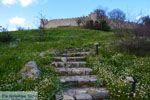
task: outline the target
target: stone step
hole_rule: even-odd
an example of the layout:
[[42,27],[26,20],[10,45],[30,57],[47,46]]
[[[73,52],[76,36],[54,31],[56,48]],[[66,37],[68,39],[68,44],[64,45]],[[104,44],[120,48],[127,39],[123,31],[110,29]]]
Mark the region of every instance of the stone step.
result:
[[74,75],[88,75],[92,74],[92,69],[90,68],[56,68],[56,70],[59,74],[64,75],[71,75],[69,76]]
[[86,67],[86,65],[87,63],[83,61],[84,62],[65,62],[67,63],[63,62],[52,62],[52,66],[53,65],[56,67]]
[[91,48],[72,48],[64,50],[66,52],[71,52],[69,53],[74,52],[87,52],[91,50]]
[[87,59],[84,57],[54,57],[54,59],[53,57],[54,61],[65,61],[63,60],[70,61],[83,61]]
[[85,56],[90,54],[92,52],[76,52],[72,53],[64,53],[59,56],[68,57],[72,57],[79,56],[77,57],[81,56]]
[[[57,94],[56,96],[56,100],[104,100],[108,99],[110,94],[109,95],[109,91],[105,88],[100,88],[90,87],[88,88],[77,88],[69,89],[63,92],[64,93],[60,96],[60,94]],[[60,97],[61,97],[62,98],[57,98]]]
[[70,48],[62,50],[57,50],[56,53],[58,54],[65,53],[69,53],[82,52],[88,52],[94,49],[92,48],[88,48],[90,47],[86,48]]
[[75,75],[77,76],[60,76],[60,82],[63,83],[67,83],[80,84],[86,85],[87,84],[95,83],[97,81],[97,77],[95,75],[91,75],[79,76]]

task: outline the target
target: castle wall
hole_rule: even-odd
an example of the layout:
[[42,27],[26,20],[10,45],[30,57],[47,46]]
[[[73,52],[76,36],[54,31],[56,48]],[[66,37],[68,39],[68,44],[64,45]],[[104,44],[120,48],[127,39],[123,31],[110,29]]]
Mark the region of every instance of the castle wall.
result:
[[[48,21],[47,19],[43,19],[42,22],[44,24],[41,24],[41,27],[46,28],[56,28],[62,26],[78,26],[77,21],[78,18],[68,18],[66,19],[56,19]],[[118,26],[121,28],[125,28],[125,27],[130,29],[131,27],[131,29],[135,27],[136,26],[132,23],[119,23],[121,22],[117,23],[111,20],[108,20],[109,27],[110,25],[112,29],[117,28],[118,28]],[[97,19],[97,14],[96,13],[92,13],[87,16],[85,16],[85,20],[91,20],[96,21]]]
[[90,14],[89,15],[89,19],[93,20],[94,21],[98,20],[97,19],[97,14],[96,13],[92,13]]
[[[56,19],[48,21],[47,22],[47,19],[45,23],[47,24],[42,25],[42,24],[40,25],[44,28],[56,28],[60,26],[78,26],[77,21],[76,23],[77,18],[69,18],[67,19]],[[97,21],[97,15],[95,13],[91,13],[91,14],[88,15],[90,16],[86,16],[86,19],[90,19],[95,21],[96,19]]]
[[60,26],[78,26],[76,22],[76,19],[74,18],[70,19],[59,19],[47,21],[49,22],[43,27],[46,28],[56,28]]

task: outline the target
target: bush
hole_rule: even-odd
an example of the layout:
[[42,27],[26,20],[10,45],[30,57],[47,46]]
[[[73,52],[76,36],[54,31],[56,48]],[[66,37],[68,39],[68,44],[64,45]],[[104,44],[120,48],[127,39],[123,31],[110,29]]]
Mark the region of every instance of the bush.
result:
[[0,42],[5,43],[11,42],[13,40],[13,36],[7,31],[3,32],[1,32],[0,35]]
[[99,21],[95,21],[94,23],[94,27],[92,28],[99,30],[101,29],[101,26]]
[[128,39],[122,40],[119,45],[119,47],[122,49],[120,50],[124,50],[130,53],[140,56],[150,55],[150,41],[148,39],[142,38],[137,38],[133,39]]
[[137,37],[149,37],[150,39],[150,17],[148,16],[144,16],[146,17],[143,17],[140,19],[139,20],[140,23],[138,23],[138,26],[135,30],[134,28],[134,33],[136,36]]
[[121,37],[119,37],[121,40],[121,42],[119,42],[119,48],[121,48],[121,51],[128,51],[126,52],[130,53],[140,56],[150,55],[150,17],[148,16],[144,17],[143,17],[138,21],[140,22],[136,24],[136,28],[132,30],[121,30],[117,31],[117,35]]
[[100,30],[105,31],[109,31],[110,29],[110,28],[106,20],[100,20]]
[[[137,29],[134,30],[119,30],[115,32],[115,34],[119,39],[120,37],[120,42],[117,44],[119,44],[118,47],[119,47],[121,51],[125,51],[131,54],[134,54],[140,56],[150,55],[150,38],[148,37],[143,36],[136,33],[135,34],[135,30],[137,31]],[[141,30],[143,29],[138,28]]]
[[86,22],[85,27],[91,29],[93,29],[105,31],[109,31],[110,29],[110,28],[106,20],[97,20],[94,22],[93,20],[89,20],[87,21]]
[[87,20],[85,26],[87,28],[93,29],[94,23],[94,21],[92,20]]

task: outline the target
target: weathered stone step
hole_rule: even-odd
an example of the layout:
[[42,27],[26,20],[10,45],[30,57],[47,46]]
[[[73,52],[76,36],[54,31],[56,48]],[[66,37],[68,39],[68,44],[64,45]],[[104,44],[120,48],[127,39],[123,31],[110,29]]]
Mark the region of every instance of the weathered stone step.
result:
[[61,76],[60,78],[60,82],[63,83],[71,83],[84,84],[88,84],[93,83],[97,81],[97,77],[94,75],[87,75],[83,76]]
[[67,63],[63,62],[52,62],[52,66],[53,65],[56,67],[86,67],[86,64],[88,63],[84,62],[65,62]]
[[[104,100],[108,99],[109,95],[109,91],[105,88],[97,88],[91,87],[89,88],[78,88],[68,89],[66,92],[65,90],[61,96],[59,95],[61,94],[57,95],[56,96],[56,100]],[[58,97],[62,97],[63,98],[58,98]]]
[[76,51],[81,52],[87,52],[91,50],[91,48],[69,48],[71,49],[67,49],[63,51],[70,52],[78,52]]
[[64,53],[69,53],[82,52],[88,52],[94,49],[90,47],[91,48],[87,47],[89,48],[70,48],[62,50],[58,50],[56,51],[57,55],[59,52],[59,54]]
[[71,75],[69,76],[74,75],[88,75],[92,74],[92,69],[90,68],[56,68],[56,70],[59,74],[64,75]]
[[79,56],[77,57],[81,56],[85,56],[90,54],[90,52],[76,52],[72,53],[64,53],[61,55],[59,56],[68,57],[72,57]]
[[84,57],[54,57],[54,59],[53,57],[54,61],[65,61],[63,60],[70,61],[83,61],[87,59]]

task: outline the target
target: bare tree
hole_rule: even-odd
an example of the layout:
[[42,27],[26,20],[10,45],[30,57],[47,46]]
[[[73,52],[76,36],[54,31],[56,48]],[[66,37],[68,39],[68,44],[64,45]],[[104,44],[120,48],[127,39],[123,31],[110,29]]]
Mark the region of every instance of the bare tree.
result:
[[38,28],[43,29],[48,22],[48,21],[45,16],[41,13],[40,14],[40,19],[39,17],[40,21],[40,27]]
[[150,37],[150,16],[143,16],[145,17],[141,17],[138,22],[138,26],[135,30],[135,33],[137,37],[140,37],[138,36],[148,38]]
[[114,9],[108,13],[110,19],[114,21],[117,25],[117,28],[120,28],[120,24],[123,24],[124,20],[125,22],[126,17],[125,13],[123,11],[119,9]]
[[18,26],[16,27],[18,31],[20,31],[24,30],[24,28],[20,26]]
[[142,22],[142,24],[148,27],[150,27],[150,16],[145,16],[141,18]]
[[82,26],[81,25],[83,26],[86,25],[86,20],[88,19],[84,16],[82,17],[80,17],[76,19],[76,24],[77,22],[78,26]]
[[41,12],[40,14],[39,21],[40,21],[39,32],[39,40],[41,41],[45,40],[45,37],[46,33],[44,27],[45,29],[45,25],[49,22],[48,21],[45,16],[45,14],[44,16]]
[[98,8],[99,9],[95,9],[94,12],[95,13],[97,14],[97,18],[100,19],[104,20],[106,17],[106,11],[104,9]]
[[81,18],[77,18],[76,21],[76,22],[78,25],[79,27],[82,22],[82,19]]

